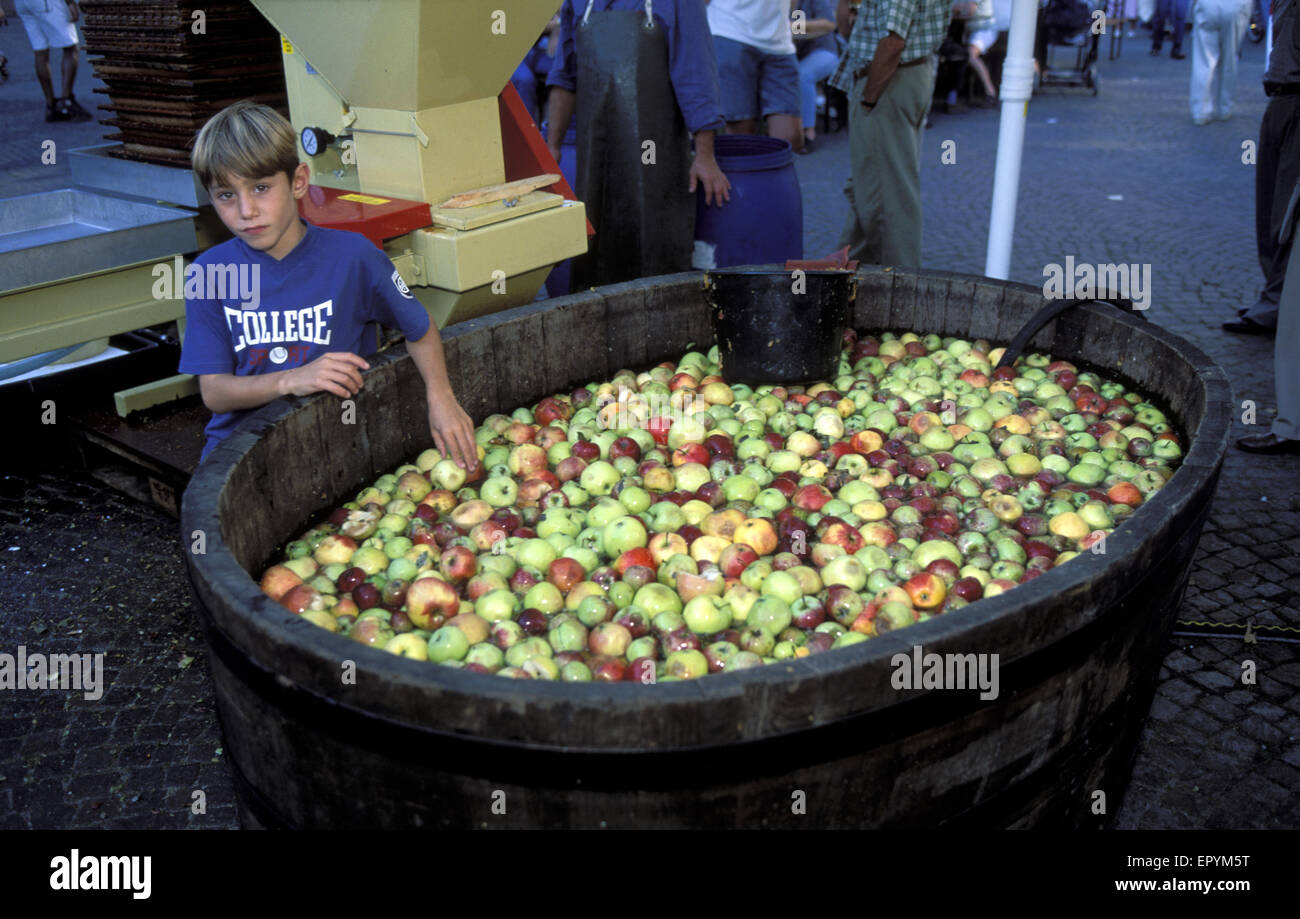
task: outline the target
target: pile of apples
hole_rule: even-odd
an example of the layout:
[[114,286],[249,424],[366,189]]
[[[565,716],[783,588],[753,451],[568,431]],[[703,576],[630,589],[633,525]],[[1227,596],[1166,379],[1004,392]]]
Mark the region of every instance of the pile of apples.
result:
[[847,330],[837,378],[805,387],[729,384],[719,376],[716,349],[543,399],[532,407],[490,417],[476,430],[481,462],[470,474],[432,449],[380,479],[286,547],[284,560],[265,571],[260,588],[290,611],[331,632],[405,657],[515,678],[659,682],[746,668],[845,647],[1002,593],[1090,550],[1166,482],[1183,455],[1179,438],[1160,409],[1120,384],[1043,354],[1022,355],[1014,367],[993,370],[1003,351],[987,342],[891,333],[861,337]]

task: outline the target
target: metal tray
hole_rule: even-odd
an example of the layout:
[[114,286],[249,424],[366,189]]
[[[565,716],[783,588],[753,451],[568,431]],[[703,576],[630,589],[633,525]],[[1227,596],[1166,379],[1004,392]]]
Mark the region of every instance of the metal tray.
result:
[[81,189],[66,189],[0,199],[0,290],[13,290],[157,258],[161,259],[197,250],[195,212],[102,195]]

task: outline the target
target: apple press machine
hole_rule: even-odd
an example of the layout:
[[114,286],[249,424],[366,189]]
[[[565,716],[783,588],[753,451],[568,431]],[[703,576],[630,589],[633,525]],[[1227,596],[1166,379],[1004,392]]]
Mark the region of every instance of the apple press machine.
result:
[[[359,232],[386,252],[410,289],[440,327],[531,302],[555,264],[585,251],[590,226],[508,78],[553,14],[557,0],[513,0],[494,5],[412,0],[262,0],[207,4],[210,40],[191,34],[191,1],[167,0],[149,4],[151,19],[139,20],[141,3],[86,0],[84,32],[98,74],[108,85],[110,119],[127,141],[69,151],[72,187],[0,200],[0,400],[12,409],[13,381],[35,373],[55,377],[51,364],[99,354],[104,369],[113,366],[122,336],[174,322],[184,335],[184,302],[158,283],[199,252],[229,236],[190,170],[183,146],[213,110],[243,97],[286,108],[312,179],[299,213],[316,225]],[[196,445],[180,458],[150,441],[149,424],[168,425],[160,406],[197,393],[197,380],[175,373],[174,343],[165,369],[154,366],[148,380],[121,389],[125,374],[102,370],[93,389],[116,392],[113,406],[82,427],[93,441],[149,470],[151,497],[168,510],[198,456]],[[168,97],[211,77],[225,76],[226,97],[186,123]],[[201,446],[202,409],[189,399],[188,442]],[[283,73],[262,69],[246,48],[252,27],[261,28],[261,59]],[[165,83],[180,67],[187,81],[174,91]],[[160,131],[182,131],[168,151]],[[148,71],[130,67],[152,53]]]

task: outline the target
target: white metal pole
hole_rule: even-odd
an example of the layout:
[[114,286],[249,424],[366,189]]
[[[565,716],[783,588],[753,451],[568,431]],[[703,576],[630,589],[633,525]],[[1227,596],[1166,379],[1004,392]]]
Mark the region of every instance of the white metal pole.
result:
[[1273,44],[1273,22],[1271,14],[1271,0],[1262,0],[1262,6],[1263,12],[1266,17],[1266,36],[1265,41],[1266,47],[1265,70],[1267,72]]
[[1033,75],[1033,48],[1038,9],[1038,0],[1013,0],[1007,55],[1004,63],[1002,85],[999,89],[1001,116],[993,187],[985,270],[985,276],[1000,279],[1008,279],[1015,222],[1019,180],[1028,102],[1032,95]]

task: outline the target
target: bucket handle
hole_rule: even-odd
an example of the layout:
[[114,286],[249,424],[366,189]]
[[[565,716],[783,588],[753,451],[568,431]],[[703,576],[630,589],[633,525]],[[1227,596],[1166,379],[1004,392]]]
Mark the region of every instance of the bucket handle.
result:
[[1029,319],[1006,348],[995,369],[1011,366],[1020,355],[1030,340],[1048,323],[1064,312],[1080,304],[1087,303],[1101,303],[1108,304],[1127,313],[1136,313],[1141,320],[1147,321],[1144,311],[1135,309],[1130,299],[1115,295],[1107,295],[1094,298],[1068,298],[1051,300]]

